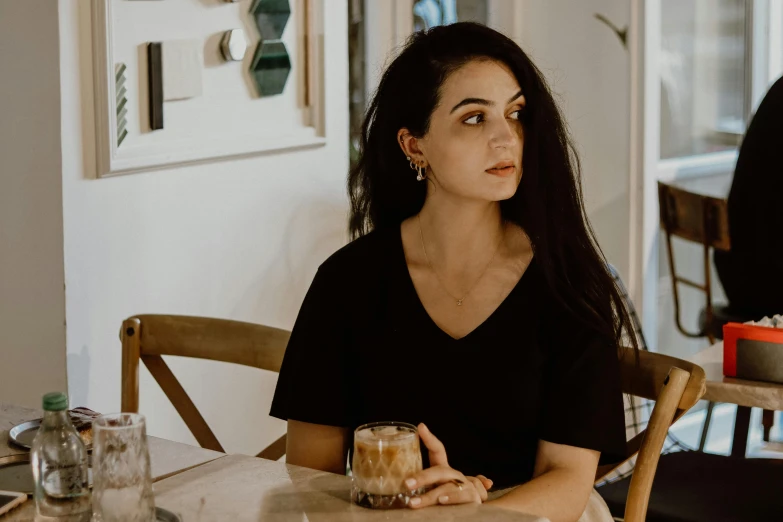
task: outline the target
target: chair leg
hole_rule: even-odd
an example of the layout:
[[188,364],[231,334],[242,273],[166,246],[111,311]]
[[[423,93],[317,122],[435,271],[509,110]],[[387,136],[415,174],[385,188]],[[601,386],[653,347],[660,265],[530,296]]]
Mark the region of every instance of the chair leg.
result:
[[287,434],[284,434],[255,457],[276,461],[285,456],[287,445]]
[[763,412],[762,422],[763,428],[763,442],[770,442],[770,432],[774,425],[775,416],[775,412],[772,410],[768,410],[764,409]]
[[731,458],[745,458],[747,449],[747,443],[750,426],[751,408],[744,406],[738,406],[735,419],[734,436],[731,452]]
[[703,452],[705,447],[708,436],[708,433],[715,404],[713,401],[709,401],[707,406],[707,410],[701,433],[698,451]]

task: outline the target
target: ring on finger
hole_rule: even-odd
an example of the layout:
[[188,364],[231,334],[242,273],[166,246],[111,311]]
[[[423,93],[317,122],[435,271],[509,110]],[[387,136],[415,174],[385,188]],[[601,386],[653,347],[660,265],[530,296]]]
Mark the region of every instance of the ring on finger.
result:
[[458,479],[452,479],[450,482],[454,483],[459,489],[461,491],[463,491],[463,486],[464,482],[462,480]]

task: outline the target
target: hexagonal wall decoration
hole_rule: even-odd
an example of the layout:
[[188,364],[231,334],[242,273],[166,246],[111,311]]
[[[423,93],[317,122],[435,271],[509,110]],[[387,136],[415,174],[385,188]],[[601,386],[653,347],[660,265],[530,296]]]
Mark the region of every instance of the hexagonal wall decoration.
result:
[[[144,2],[117,0],[89,0],[90,15],[82,28],[89,34],[91,75],[100,87],[85,107],[92,115],[90,123],[95,138],[88,145],[96,176],[101,178],[167,169],[204,161],[222,161],[326,146],[331,136],[327,122],[325,44],[339,27],[328,27],[327,9],[334,6],[332,0],[290,0],[290,15],[284,26],[280,18],[278,26],[283,28],[282,38],[276,40],[268,34],[261,35],[255,26],[257,19],[249,12],[256,0],[239,0],[235,3],[226,3],[222,0],[163,0]],[[168,102],[166,126],[152,134],[152,124],[160,125],[165,96],[163,86],[163,46],[184,36],[159,31],[140,40],[133,28],[148,14],[154,14],[159,27],[176,27],[187,12],[206,21],[219,15],[226,22],[196,30],[198,59],[187,61],[204,74],[201,101]],[[245,57],[241,58],[243,47],[230,36],[212,33],[219,30],[224,31],[240,29],[246,33]],[[182,9],[158,9],[147,14],[143,5],[183,4]],[[219,65],[223,46],[232,61]],[[283,93],[278,95],[259,97],[256,91],[256,80],[263,94]]]
[[260,96],[278,95],[282,93],[291,69],[291,62],[284,43],[278,39],[271,41],[262,41],[257,48],[251,66],[250,72]]
[[291,61],[285,45],[281,39],[285,28],[291,14],[289,0],[254,0],[249,11],[258,28],[261,39],[256,48],[250,67],[250,73],[259,96],[270,96],[282,93],[291,70]]
[[254,0],[250,12],[254,19],[263,40],[274,40],[281,39],[282,35],[291,13],[290,5],[288,0]]

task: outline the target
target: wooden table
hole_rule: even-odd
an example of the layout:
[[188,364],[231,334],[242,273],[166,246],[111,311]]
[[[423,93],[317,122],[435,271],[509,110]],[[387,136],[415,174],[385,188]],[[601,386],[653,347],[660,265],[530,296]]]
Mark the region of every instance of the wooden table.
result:
[[[243,455],[229,455],[148,436],[156,505],[178,514],[184,522],[194,521],[269,522],[368,522],[392,520],[442,522],[483,520],[503,522],[549,522],[545,518],[523,514],[486,505],[467,505],[410,510],[378,511],[361,508],[351,503],[349,497],[351,478]],[[42,412],[0,403],[0,457],[26,452],[7,443],[7,433],[10,428],[23,421],[40,418]],[[0,517],[0,522],[33,521],[35,512],[33,501],[29,500],[24,505]]]
[[706,392],[703,399],[713,402],[729,403],[739,405],[734,430],[734,438],[732,446],[732,456],[739,457],[744,457],[747,449],[747,442],[750,420],[751,407],[756,407],[773,411],[783,410],[783,384],[772,383],[732,378],[723,376],[723,343],[719,342],[689,358],[690,361],[702,367],[706,374]]
[[[159,481],[181,472],[224,457],[225,454],[218,452],[150,436],[148,440],[153,481]],[[0,403],[0,457],[26,453],[28,451],[8,443],[8,431],[17,424],[42,417],[42,411]],[[34,506],[31,499],[23,505],[6,515],[0,515],[0,522],[33,520],[34,514]]]
[[439,522],[485,520],[503,522],[547,522],[545,518],[523,514],[486,505],[441,506],[419,510],[408,509],[387,511],[365,509],[350,503],[350,477],[343,476],[241,455],[231,455],[169,478],[155,484],[156,505],[180,515],[183,521],[229,520],[233,522],[302,522],[367,522],[393,520]]

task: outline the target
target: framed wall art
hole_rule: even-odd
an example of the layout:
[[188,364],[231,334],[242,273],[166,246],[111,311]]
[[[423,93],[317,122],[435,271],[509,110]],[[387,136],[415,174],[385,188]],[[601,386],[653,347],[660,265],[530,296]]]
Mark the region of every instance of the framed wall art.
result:
[[92,0],[91,8],[97,173],[102,177],[211,160],[325,145],[324,52],[324,0],[242,0],[234,3],[223,0]]

